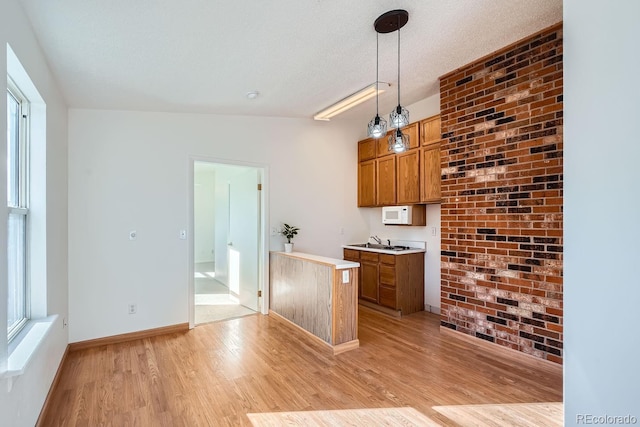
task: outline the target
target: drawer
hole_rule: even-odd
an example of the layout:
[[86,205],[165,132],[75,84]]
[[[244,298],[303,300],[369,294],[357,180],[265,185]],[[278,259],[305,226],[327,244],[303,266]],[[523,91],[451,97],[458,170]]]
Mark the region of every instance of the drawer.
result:
[[360,259],[359,255],[361,251],[350,249],[346,249],[346,247],[343,251],[343,258],[346,260],[358,261]]
[[368,261],[377,262],[379,261],[378,253],[364,251],[360,251],[360,259],[364,261]]
[[379,266],[379,280],[381,285],[392,287],[396,287],[396,281],[395,277],[396,275],[395,266],[392,266],[381,264]]
[[396,257],[395,255],[384,254],[380,254],[380,263],[392,265],[395,265]]
[[383,286],[379,286],[379,303],[380,305],[394,309],[396,309],[396,288],[387,288]]

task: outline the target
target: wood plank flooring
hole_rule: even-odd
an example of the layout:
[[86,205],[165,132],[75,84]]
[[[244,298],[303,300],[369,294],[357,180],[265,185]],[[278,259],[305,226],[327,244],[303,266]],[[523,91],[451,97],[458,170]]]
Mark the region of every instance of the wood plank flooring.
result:
[[272,317],[259,314],[200,326],[186,333],[167,335],[68,353],[56,388],[52,392],[50,410],[41,417],[44,426],[252,426],[247,414],[253,413],[404,407],[411,407],[442,425],[459,425],[431,407],[438,406],[562,401],[562,375],[560,367],[549,366],[520,356],[504,355],[439,332],[439,316],[422,312],[399,318],[393,318],[361,307],[359,319],[360,348],[335,356],[326,348],[285,323]]

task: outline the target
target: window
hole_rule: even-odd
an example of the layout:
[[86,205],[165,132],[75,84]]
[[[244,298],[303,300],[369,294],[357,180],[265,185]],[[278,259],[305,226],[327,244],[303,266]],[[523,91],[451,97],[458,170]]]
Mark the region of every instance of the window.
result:
[[29,301],[27,265],[27,234],[29,218],[28,201],[29,194],[28,189],[28,113],[29,105],[27,100],[10,78],[8,78],[7,99],[7,198],[9,215],[8,220],[8,289],[7,332],[9,342],[22,329],[29,317]]

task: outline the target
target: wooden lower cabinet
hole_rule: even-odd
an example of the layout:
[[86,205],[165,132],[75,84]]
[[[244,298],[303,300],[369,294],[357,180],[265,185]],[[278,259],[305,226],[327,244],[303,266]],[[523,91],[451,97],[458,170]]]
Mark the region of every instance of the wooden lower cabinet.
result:
[[372,302],[377,303],[378,299],[378,287],[376,283],[378,274],[378,263],[375,263],[367,261],[361,261],[361,281],[359,291],[359,298]]
[[360,263],[359,288],[359,300],[375,304],[385,309],[390,309],[402,315],[424,310],[424,253],[419,253],[396,255],[349,249],[344,249],[344,259]]

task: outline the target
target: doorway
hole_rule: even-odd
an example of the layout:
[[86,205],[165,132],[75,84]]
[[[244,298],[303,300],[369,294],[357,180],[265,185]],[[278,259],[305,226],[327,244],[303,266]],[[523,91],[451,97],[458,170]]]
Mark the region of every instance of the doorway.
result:
[[191,326],[245,316],[261,311],[261,269],[263,250],[261,231],[264,223],[261,191],[264,169],[253,166],[230,164],[204,160],[193,160],[192,165],[192,257],[191,315],[190,322]]

